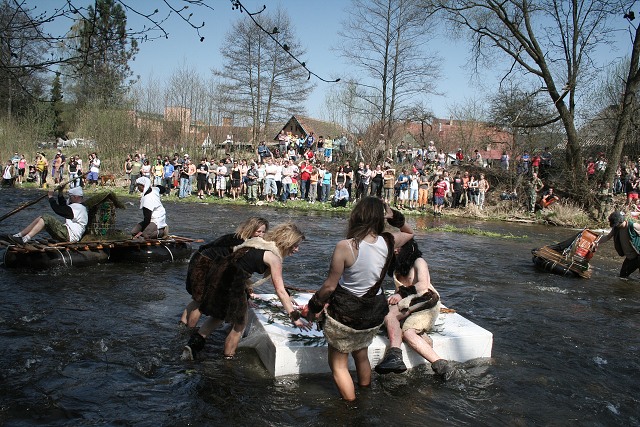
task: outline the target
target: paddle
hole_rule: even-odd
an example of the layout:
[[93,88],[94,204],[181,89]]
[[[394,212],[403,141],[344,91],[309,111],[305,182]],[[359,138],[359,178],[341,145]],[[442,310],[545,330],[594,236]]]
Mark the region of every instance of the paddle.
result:
[[[25,203],[8,213],[0,216],[0,222],[20,211],[28,207],[37,203],[48,196],[48,192],[31,201]],[[70,182],[77,179],[81,178],[79,175],[78,177],[61,182],[54,187],[54,191],[65,186]],[[85,177],[89,172],[82,174],[82,177]]]

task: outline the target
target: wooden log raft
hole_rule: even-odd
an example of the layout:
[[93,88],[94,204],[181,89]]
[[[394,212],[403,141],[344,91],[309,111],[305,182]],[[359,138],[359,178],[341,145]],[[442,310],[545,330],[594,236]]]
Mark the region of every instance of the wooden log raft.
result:
[[176,236],[169,236],[162,239],[141,239],[93,241],[83,241],[74,243],[66,242],[55,242],[44,239],[38,239],[22,245],[13,242],[5,238],[0,238],[0,247],[6,247],[4,262],[5,267],[12,268],[47,269],[47,268],[92,265],[103,262],[130,262],[141,263],[174,261],[188,259],[193,250],[191,244],[202,240]]
[[573,237],[562,242],[552,245],[548,245],[538,248],[532,250],[533,262],[539,268],[557,274],[565,276],[578,276],[584,278],[590,278],[592,273],[589,262],[595,251],[600,235],[588,229],[584,229]]

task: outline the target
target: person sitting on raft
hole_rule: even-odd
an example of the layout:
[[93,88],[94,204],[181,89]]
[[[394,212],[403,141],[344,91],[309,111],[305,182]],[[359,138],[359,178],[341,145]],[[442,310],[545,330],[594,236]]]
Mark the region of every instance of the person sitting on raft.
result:
[[136,180],[137,189],[141,194],[140,209],[143,209],[143,221],[135,225],[131,232],[133,238],[154,239],[165,236],[166,220],[166,212],[161,200],[160,195],[166,192],[165,188],[161,186],[152,187],[150,179],[146,177],[141,177]]
[[[324,334],[328,344],[328,361],[334,380],[343,399],[350,401],[355,400],[355,386],[348,369],[348,359],[350,353],[355,361],[358,384],[362,387],[368,387],[371,382],[371,367],[368,357],[368,347],[378,332],[388,311],[387,302],[381,287],[392,258],[395,247],[400,247],[413,237],[413,232],[410,226],[405,223],[404,215],[376,197],[369,196],[361,199],[352,210],[349,220],[346,239],[338,242],[332,256],[329,274],[322,286],[309,301],[307,319],[313,319],[315,314],[322,311],[325,315]],[[385,220],[399,230],[392,233],[384,232]]]
[[185,360],[194,360],[196,354],[204,348],[206,337],[224,322],[232,323],[232,327],[225,341],[223,353],[225,358],[230,359],[234,357],[247,322],[248,298],[251,286],[257,286],[257,283],[251,284],[249,280],[253,273],[268,275],[261,282],[270,276],[277,295],[294,326],[306,330],[310,329],[310,323],[303,319],[299,310],[295,309],[290,297],[285,288],[282,272],[282,263],[285,257],[291,256],[296,253],[305,236],[295,224],[289,222],[277,226],[271,231],[265,234],[264,238],[254,237],[234,248],[234,253],[217,261],[210,268],[199,309],[204,314],[210,316],[197,331],[192,334],[188,343],[184,348],[181,358]]
[[389,274],[394,280],[397,292],[388,298],[389,312],[385,318],[385,324],[390,342],[390,346],[384,359],[374,368],[378,374],[401,373],[407,370],[403,360],[402,351],[400,347],[402,340],[406,343],[429,362],[435,373],[448,380],[455,374],[455,368],[446,360],[441,358],[433,349],[433,340],[425,333],[432,329],[440,313],[441,302],[439,294],[431,283],[427,262],[423,258],[416,241],[412,239],[396,251],[394,261],[389,270]]
[[218,238],[212,242],[200,246],[191,258],[189,262],[186,280],[186,289],[193,298],[182,313],[181,324],[191,327],[195,327],[201,315],[199,307],[202,296],[206,286],[206,279],[211,268],[224,257],[233,253],[233,248],[243,243],[247,240],[253,237],[263,237],[267,230],[269,225],[268,220],[260,217],[252,217],[247,220],[238,226],[235,233],[227,234]]
[[68,191],[69,199],[68,204],[63,195],[63,188],[59,186],[57,201],[54,197],[54,190],[49,190],[48,196],[51,207],[55,213],[65,218],[65,222],[61,223],[52,215],[43,215],[38,217],[20,232],[10,236],[12,241],[19,244],[27,243],[37,234],[44,229],[56,240],[74,243],[79,241],[82,237],[88,223],[88,212],[86,207],[82,204],[83,200],[83,191],[81,187],[76,187],[72,188]]

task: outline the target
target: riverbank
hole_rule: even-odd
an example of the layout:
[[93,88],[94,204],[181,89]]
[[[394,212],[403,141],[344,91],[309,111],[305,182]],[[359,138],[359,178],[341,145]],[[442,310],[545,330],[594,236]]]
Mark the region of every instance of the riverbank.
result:
[[[453,217],[487,221],[500,221],[537,224],[573,228],[607,228],[606,221],[598,222],[594,221],[582,208],[567,200],[563,200],[547,208],[532,214],[517,200],[501,200],[497,197],[493,197],[495,192],[486,198],[488,203],[483,209],[471,204],[465,207],[457,208],[443,208],[443,217]],[[163,196],[163,201],[177,203],[187,203],[244,206],[248,205],[267,206],[277,209],[283,209],[304,212],[314,211],[325,212],[350,213],[353,203],[349,203],[346,207],[332,207],[330,202],[319,202],[311,203],[301,200],[289,200],[285,202],[272,202],[258,201],[250,204],[243,196],[238,198],[210,196],[200,199],[193,194],[185,198],[179,198],[173,190],[170,195]],[[136,194],[130,195],[128,191],[128,186],[117,185],[115,186],[95,186],[85,187],[85,192],[89,195],[96,192],[110,191],[122,198],[137,198]],[[433,215],[433,209],[429,206],[425,210],[415,209],[402,209],[404,216],[415,217]],[[19,188],[37,191],[46,191],[31,183],[25,183]]]

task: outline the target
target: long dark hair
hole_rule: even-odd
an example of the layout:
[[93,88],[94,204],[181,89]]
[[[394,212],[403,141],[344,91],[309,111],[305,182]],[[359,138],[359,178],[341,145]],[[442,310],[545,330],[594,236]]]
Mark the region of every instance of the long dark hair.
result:
[[388,271],[389,276],[393,277],[395,271],[399,276],[404,276],[408,275],[416,260],[422,256],[422,253],[419,248],[416,241],[412,238],[400,248],[399,252],[394,257]]
[[385,223],[385,207],[383,201],[375,197],[369,196],[361,199],[354,207],[350,215],[347,233],[347,238],[353,238],[357,248],[359,244],[368,234],[373,233],[379,235],[384,231]]

